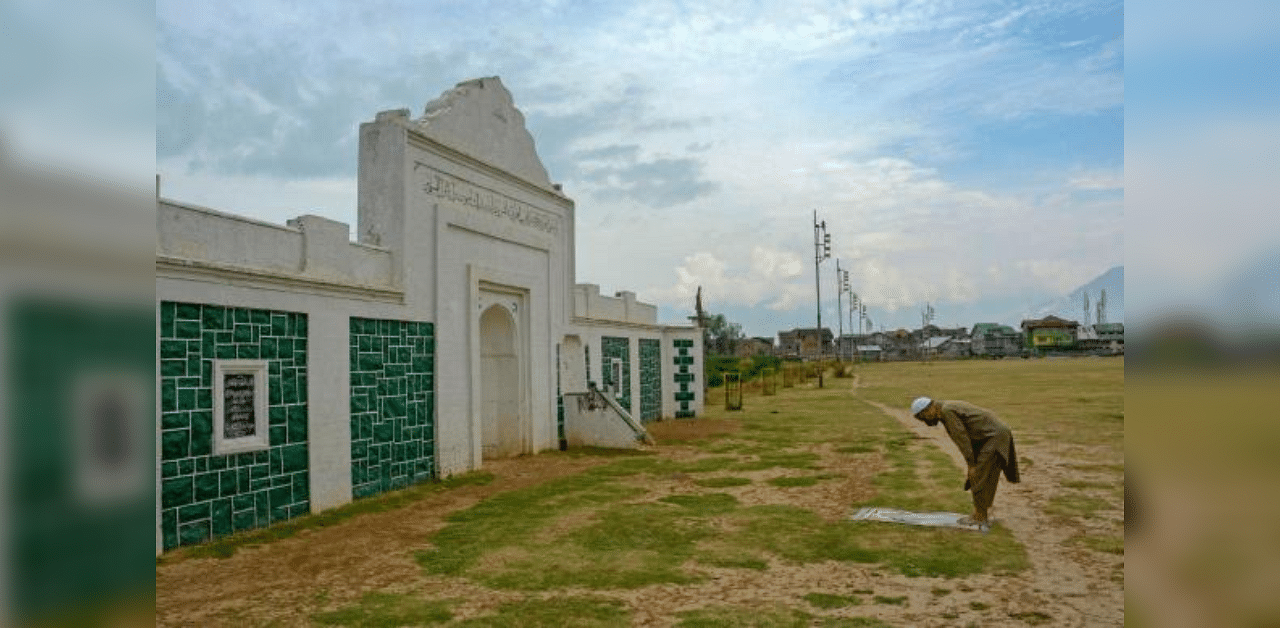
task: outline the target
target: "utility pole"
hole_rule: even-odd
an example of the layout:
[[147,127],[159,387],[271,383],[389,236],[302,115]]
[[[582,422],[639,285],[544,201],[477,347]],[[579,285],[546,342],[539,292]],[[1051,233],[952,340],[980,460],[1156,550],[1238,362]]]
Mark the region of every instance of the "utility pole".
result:
[[934,309],[931,304],[926,303],[925,308],[921,311],[922,319],[922,359],[927,362],[930,354],[930,349],[928,345],[930,340],[928,327],[934,319],[935,313]]
[[837,361],[842,361],[843,357],[842,345],[843,329],[843,318],[840,314],[843,308],[842,302],[843,290],[843,286],[842,282],[843,272],[840,267],[839,260],[837,257],[836,262],[836,272],[837,294],[838,299],[837,310],[838,332],[836,339],[836,347]]
[[[847,269],[841,272],[843,273],[841,280],[841,289],[846,293],[850,294],[850,306],[852,307],[853,303],[857,296],[851,292],[848,270]],[[839,310],[837,312],[837,317],[843,320],[843,312]],[[852,319],[850,322],[850,330],[852,335]],[[856,350],[856,338],[855,340],[855,352]]]
[[821,318],[820,273],[820,263],[826,259],[830,258],[830,235],[827,231],[825,221],[819,222],[817,218],[817,213],[815,208],[814,213],[815,275],[815,283],[817,302],[817,326],[816,331],[818,346],[818,357],[819,361],[818,384],[819,388],[824,387],[822,360],[824,346],[822,333]]
[[[853,317],[859,306],[860,300],[859,296],[857,294],[850,291],[849,316],[851,332],[853,328]],[[856,361],[861,362],[861,355],[858,346],[859,339],[855,336],[853,349]]]

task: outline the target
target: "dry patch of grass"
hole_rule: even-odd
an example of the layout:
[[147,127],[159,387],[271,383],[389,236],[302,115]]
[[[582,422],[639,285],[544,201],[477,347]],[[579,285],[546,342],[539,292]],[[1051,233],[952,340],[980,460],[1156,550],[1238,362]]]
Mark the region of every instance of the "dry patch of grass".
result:
[[717,437],[722,437],[733,434],[741,429],[741,422],[731,419],[703,419],[677,419],[652,422],[645,425],[646,429],[659,444],[664,444],[707,439]]
[[320,625],[333,626],[355,626],[371,628],[407,626],[424,626],[442,624],[450,621],[454,617],[450,611],[451,603],[437,600],[425,600],[406,595],[372,592],[364,595],[358,603],[334,611],[319,613],[312,616],[312,620]]
[[848,596],[815,592],[807,594],[802,598],[807,602],[817,608],[827,610],[837,608],[842,608],[859,605],[862,603],[861,599],[855,596]]

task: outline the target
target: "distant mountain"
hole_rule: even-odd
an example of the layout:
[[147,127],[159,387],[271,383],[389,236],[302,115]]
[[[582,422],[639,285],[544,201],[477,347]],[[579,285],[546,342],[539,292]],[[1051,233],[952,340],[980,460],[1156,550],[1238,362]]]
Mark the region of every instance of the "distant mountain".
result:
[[1084,323],[1084,295],[1088,295],[1090,305],[1088,319],[1091,324],[1097,322],[1097,304],[1104,289],[1106,293],[1106,306],[1105,310],[1106,322],[1113,323],[1124,323],[1124,266],[1115,266],[1089,282],[1077,288],[1067,295],[1043,304],[1032,311],[1030,316],[1037,318],[1052,315]]

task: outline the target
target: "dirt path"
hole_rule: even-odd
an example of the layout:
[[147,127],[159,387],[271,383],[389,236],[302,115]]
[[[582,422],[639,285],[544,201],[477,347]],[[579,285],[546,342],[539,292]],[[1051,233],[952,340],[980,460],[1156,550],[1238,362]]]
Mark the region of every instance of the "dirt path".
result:
[[[1020,575],[993,579],[986,583],[1006,606],[1003,615],[1040,612],[1049,616],[1048,626],[1121,626],[1124,621],[1123,584],[1115,582],[1117,566],[1122,578],[1123,558],[1091,551],[1073,544],[1070,540],[1083,532],[1080,521],[1068,521],[1045,513],[1045,507],[1052,498],[1063,493],[1062,484],[1069,479],[1080,480],[1083,472],[1073,467],[1065,448],[1018,442],[1019,457],[1033,463],[1023,465],[1021,484],[1001,482],[992,512],[993,519],[1008,528],[1027,549],[1032,568]],[[959,469],[966,468],[963,457],[940,427],[930,427],[913,418],[906,409],[899,409],[863,399],[895,419],[914,434],[931,442],[951,457]],[[1106,521],[1087,526],[1100,530],[1111,528]],[[857,395],[856,378],[850,394]],[[1025,625],[1011,619],[1009,625]]]

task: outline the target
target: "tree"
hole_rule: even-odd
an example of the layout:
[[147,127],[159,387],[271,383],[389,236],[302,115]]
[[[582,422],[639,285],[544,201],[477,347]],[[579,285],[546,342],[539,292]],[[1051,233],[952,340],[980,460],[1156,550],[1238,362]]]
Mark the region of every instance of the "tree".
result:
[[714,314],[706,317],[706,326],[704,330],[706,342],[706,349],[708,353],[723,355],[734,353],[740,340],[744,338],[740,325],[729,321],[723,314]]

